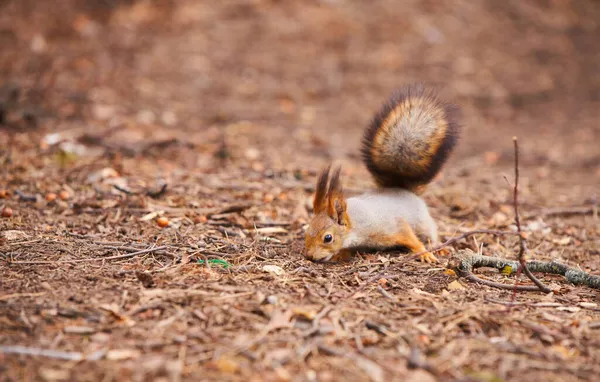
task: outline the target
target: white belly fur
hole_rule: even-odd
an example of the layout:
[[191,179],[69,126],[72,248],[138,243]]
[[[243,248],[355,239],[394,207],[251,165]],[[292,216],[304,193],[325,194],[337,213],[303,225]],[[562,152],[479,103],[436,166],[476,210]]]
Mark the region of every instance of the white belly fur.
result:
[[347,198],[347,209],[352,225],[352,232],[344,242],[344,248],[360,246],[360,237],[366,237],[370,234],[377,233],[394,234],[399,232],[399,228],[403,221],[409,224],[413,230],[419,237],[427,239],[432,242],[437,242],[437,230],[436,225],[430,215],[426,204],[420,197],[410,191],[399,189],[390,189],[373,191],[359,196]]

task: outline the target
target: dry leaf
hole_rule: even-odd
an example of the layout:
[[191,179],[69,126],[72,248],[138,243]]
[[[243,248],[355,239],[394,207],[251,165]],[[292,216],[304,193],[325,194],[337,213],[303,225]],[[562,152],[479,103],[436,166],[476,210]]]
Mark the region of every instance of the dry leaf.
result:
[[96,332],[96,329],[92,328],[93,327],[81,326],[66,326],[68,327],[64,327],[63,331],[67,334],[78,334],[83,335],[92,334]]
[[359,291],[355,293],[352,296],[353,299],[357,299],[366,297],[368,295],[367,292],[363,291]]
[[465,288],[456,280],[447,285],[447,289],[450,290],[460,290]]
[[413,288],[411,291],[415,293],[415,294],[432,297],[437,297],[436,295],[428,292],[426,292],[422,290],[417,288]]
[[316,310],[312,310],[302,307],[295,307],[293,308],[292,309],[292,314],[295,316],[299,316],[309,321],[312,321],[317,314]]
[[271,273],[279,276],[285,274],[285,270],[280,267],[276,265],[266,265],[262,267],[262,270],[268,273]]
[[111,178],[115,178],[119,176],[118,172],[112,168],[104,168],[100,170],[92,173],[88,175],[88,179],[87,179],[89,183],[96,183],[105,179]]
[[554,244],[566,246],[564,245],[568,245],[571,241],[571,238],[569,237],[562,237],[564,238],[556,239],[552,240]]
[[383,369],[376,363],[367,358],[360,356],[355,356],[350,358],[356,363],[356,365],[360,368],[370,377],[371,381],[378,382],[382,382],[385,380],[384,377]]
[[219,359],[214,362],[215,366],[222,372],[232,374],[236,373],[240,370],[240,366],[238,362],[231,358],[225,357],[220,357]]
[[503,226],[507,224],[508,222],[508,217],[507,215],[503,213],[498,211],[499,212],[494,213],[490,219],[488,220],[488,224],[494,226]]
[[140,352],[138,350],[132,349],[114,349],[116,350],[111,350],[107,352],[106,357],[106,359],[111,360],[122,360],[138,358],[140,356]]
[[560,311],[565,311],[573,313],[579,312],[582,309],[578,307],[557,307],[556,309]]
[[64,381],[69,380],[70,375],[71,371],[70,369],[53,369],[41,367],[38,371],[40,376],[42,380],[47,381]]
[[567,359],[577,355],[578,353],[576,349],[569,349],[562,345],[554,345],[553,347],[552,345],[552,350],[559,354],[560,358]]
[[412,371],[408,374],[404,380],[404,381],[409,382],[435,382],[436,378],[429,373],[424,370],[418,369],[413,371]]
[[8,230],[0,233],[0,236],[4,239],[9,242],[23,240],[27,239],[29,237],[25,232],[17,230]]
[[256,228],[254,231],[261,234],[269,234],[288,233],[288,231],[282,227],[266,227],[262,228]]
[[120,312],[120,308],[115,304],[106,304],[99,306],[99,308],[108,312],[112,314],[118,322],[124,324],[128,326],[133,326],[137,323],[136,322],[127,316],[121,313]]
[[369,331],[361,336],[360,339],[364,347],[365,346],[372,346],[380,342],[382,338],[382,337],[373,331]]
[[290,321],[293,315],[291,310],[282,311],[280,310],[274,310],[270,320],[263,330],[265,334],[277,329],[290,328],[294,326]]
[[450,269],[446,269],[444,272],[444,274],[451,276],[456,276],[456,272],[454,270]]
[[143,216],[138,220],[140,221],[148,221],[153,219],[157,217],[163,211],[154,211],[156,212],[151,212]]

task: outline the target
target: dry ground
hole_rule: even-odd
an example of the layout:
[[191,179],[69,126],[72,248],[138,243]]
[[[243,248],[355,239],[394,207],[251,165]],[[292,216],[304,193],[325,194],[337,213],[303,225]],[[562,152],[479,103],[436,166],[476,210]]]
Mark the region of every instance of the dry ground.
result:
[[[0,208],[11,208],[13,216],[0,219],[0,375],[2,380],[375,380],[469,380],[488,381],[545,379],[550,381],[591,380],[600,373],[600,296],[597,290],[570,285],[561,277],[541,276],[555,293],[517,293],[506,291],[471,284],[445,273],[442,265],[433,267],[387,253],[359,256],[346,264],[314,264],[302,258],[302,228],[307,221],[315,174],[332,159],[344,165],[344,180],[350,190],[365,190],[373,186],[357,155],[361,133],[374,111],[395,87],[415,81],[427,81],[464,109],[464,133],[456,155],[425,195],[445,239],[472,229],[512,229],[511,191],[502,176],[512,177],[512,136],[518,134],[522,149],[521,208],[533,258],[560,261],[600,275],[600,221],[595,213],[548,213],[557,208],[594,210],[600,183],[600,2],[588,0],[524,1],[260,1],[2,0],[0,6],[2,106],[0,192]],[[450,251],[469,247],[494,256],[513,258],[519,246],[516,237],[476,235],[451,246]],[[478,276],[507,284],[515,281],[490,270],[478,270]],[[46,201],[47,194],[66,191],[68,198]],[[46,350],[45,354],[14,355],[15,350]],[[198,264],[203,259],[227,261],[228,269],[220,263]],[[160,216],[168,219],[168,227],[159,227]]]

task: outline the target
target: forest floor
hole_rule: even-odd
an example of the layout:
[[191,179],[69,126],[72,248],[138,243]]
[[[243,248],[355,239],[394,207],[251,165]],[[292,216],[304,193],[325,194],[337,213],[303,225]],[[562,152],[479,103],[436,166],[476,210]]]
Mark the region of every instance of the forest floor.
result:
[[[592,1],[471,2],[396,1],[158,1],[0,0],[0,118],[0,249],[0,381],[261,380],[551,381],[594,380],[600,373],[600,291],[570,284],[561,276],[538,275],[554,292],[515,292],[470,283],[446,271],[447,253],[436,266],[407,260],[405,253],[362,254],[343,264],[315,264],[303,258],[303,229],[308,221],[316,174],[332,160],[343,165],[343,182],[351,193],[370,189],[373,184],[358,155],[362,130],[395,87],[418,81],[431,84],[463,109],[463,133],[458,148],[441,175],[424,195],[445,241],[473,229],[514,230],[512,187],[514,135],[521,145],[520,209],[532,260],[554,260],[600,275],[600,222],[597,205],[600,189],[600,47],[600,3]],[[515,259],[519,248],[518,236],[477,234],[448,246],[448,254],[468,248],[490,256]],[[478,277],[512,286],[517,278],[479,268]]]

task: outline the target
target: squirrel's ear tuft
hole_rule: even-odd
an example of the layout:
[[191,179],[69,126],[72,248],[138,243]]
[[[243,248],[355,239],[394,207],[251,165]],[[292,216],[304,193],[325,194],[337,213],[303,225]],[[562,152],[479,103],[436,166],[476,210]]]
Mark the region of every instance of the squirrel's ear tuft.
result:
[[341,167],[337,167],[334,171],[332,175],[329,183],[329,187],[327,193],[329,195],[334,195],[337,193],[343,193],[343,190],[340,183],[340,179]]
[[313,203],[313,209],[315,213],[318,213],[327,210],[327,205],[328,183],[331,166],[330,164],[328,167],[323,170],[319,176],[316,186],[316,190],[315,197]]
[[346,225],[348,220],[346,212],[347,206],[340,181],[341,168],[339,166],[333,173],[330,180],[327,194],[328,204],[328,209],[327,211],[329,216],[340,225]]
[[346,211],[347,207],[340,180],[341,167],[336,168],[330,176],[331,170],[331,165],[322,171],[318,178],[313,206],[315,214],[325,213],[338,224],[343,225],[347,225],[349,220]]

